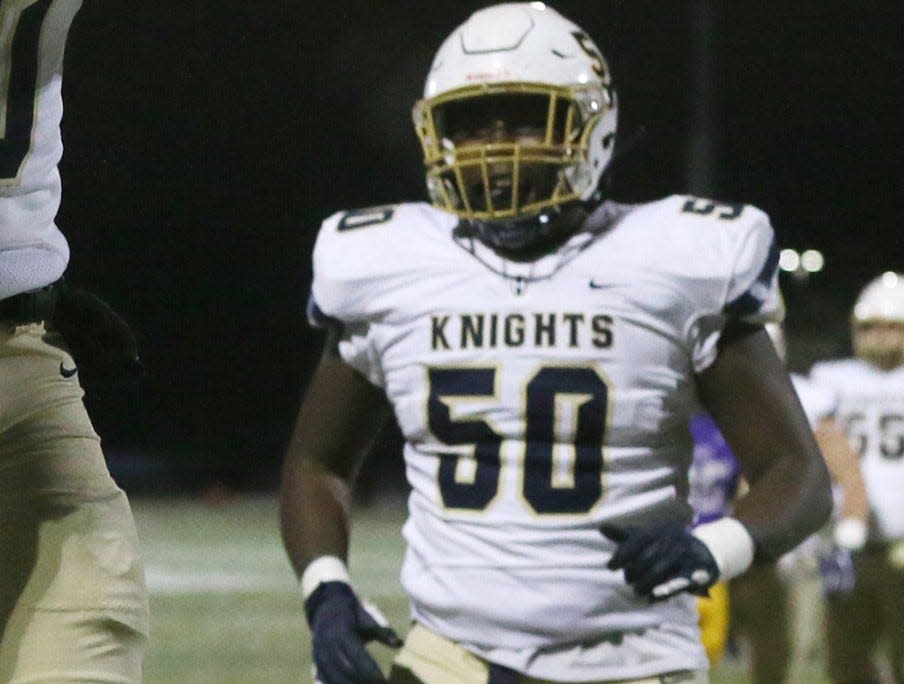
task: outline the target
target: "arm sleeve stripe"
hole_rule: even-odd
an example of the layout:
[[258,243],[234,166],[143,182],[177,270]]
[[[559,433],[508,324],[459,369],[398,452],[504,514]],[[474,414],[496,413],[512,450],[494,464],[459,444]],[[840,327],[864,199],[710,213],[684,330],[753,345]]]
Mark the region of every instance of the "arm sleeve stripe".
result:
[[766,292],[778,266],[779,260],[779,251],[774,239],[773,239],[761,272],[748,290],[724,306],[723,311],[726,315],[735,317],[749,315],[759,310],[765,300],[761,293]]

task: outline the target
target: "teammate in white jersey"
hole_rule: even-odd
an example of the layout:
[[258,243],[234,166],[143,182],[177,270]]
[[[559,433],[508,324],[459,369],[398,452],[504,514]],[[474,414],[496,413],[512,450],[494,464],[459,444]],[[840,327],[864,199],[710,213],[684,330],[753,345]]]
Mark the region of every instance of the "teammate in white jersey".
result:
[[[306,393],[284,468],[281,503],[284,543],[302,584],[319,678],[324,683],[385,681],[362,643],[369,639],[393,640],[356,599],[346,564],[350,491],[357,464],[392,409],[401,428],[410,494],[402,584],[408,594],[414,623],[387,679],[392,682],[706,682],[707,659],[699,640],[694,596],[718,580],[741,573],[756,559],[776,558],[822,524],[831,506],[828,475],[784,369],[760,323],[781,315],[773,234],[766,216],[754,207],[680,196],[632,207],[604,200],[602,178],[614,151],[617,104],[606,62],[591,38],[543,3],[506,3],[475,12],[440,48],[413,116],[424,150],[431,201],[339,213],[324,221],[314,252],[311,319],[331,329],[326,350]],[[734,516],[690,531],[687,474],[693,448],[687,425],[701,400],[718,420],[753,486]]]
[[829,673],[838,684],[880,681],[873,659],[876,649],[883,641],[888,646],[894,681],[898,684],[904,683],[904,274],[886,272],[867,285],[856,300],[852,315],[852,336],[855,358],[820,362],[811,369],[811,379],[833,390],[838,397],[838,415],[859,454],[871,512],[868,535],[860,551],[853,555],[854,581],[852,591],[832,594],[828,603],[828,639]]
[[[821,621],[822,588],[816,562],[817,551],[823,546],[833,544],[821,533],[813,536],[774,563],[762,563],[728,582],[712,586],[709,598],[699,598],[702,637],[712,662],[717,662],[723,648],[729,627],[734,638],[749,642],[749,676],[754,684],[777,684],[788,681],[793,647],[797,654],[814,642],[812,625]],[[839,533],[854,526],[864,530],[867,515],[866,496],[857,458],[834,416],[836,404],[834,393],[816,385],[804,376],[793,372],[791,380],[824,457],[842,506],[838,511],[846,520],[837,527]],[[702,413],[690,424],[695,443],[690,498],[697,522],[706,522],[731,514],[734,503],[746,491],[747,485],[741,478],[736,459],[710,417]],[[781,324],[767,323],[765,327],[781,359],[787,359],[787,345]],[[841,534],[841,542],[846,544],[849,537]]]
[[82,0],[2,0],[0,8],[0,266],[0,557],[0,681],[7,683],[38,682],[139,682],[147,632],[147,599],[133,520],[127,499],[108,473],[98,438],[85,411],[75,361],[97,367],[108,360],[107,351],[124,352],[126,361],[134,360],[133,339],[121,320],[94,296],[65,287],[60,282],[68,261],[68,244],[54,223],[60,200],[61,114],[61,80],[66,38]]

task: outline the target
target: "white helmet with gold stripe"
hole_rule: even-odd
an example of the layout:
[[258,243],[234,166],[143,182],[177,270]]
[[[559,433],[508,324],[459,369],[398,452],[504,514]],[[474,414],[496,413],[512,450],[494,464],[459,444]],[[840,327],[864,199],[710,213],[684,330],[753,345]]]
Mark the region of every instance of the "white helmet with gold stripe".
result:
[[414,123],[423,149],[429,195],[433,204],[466,219],[481,221],[509,220],[540,215],[545,210],[570,202],[591,199],[613,154],[617,117],[616,98],[608,66],[600,50],[581,28],[540,2],[498,4],[476,12],[445,40],[436,55],[425,85],[424,96],[413,108]]

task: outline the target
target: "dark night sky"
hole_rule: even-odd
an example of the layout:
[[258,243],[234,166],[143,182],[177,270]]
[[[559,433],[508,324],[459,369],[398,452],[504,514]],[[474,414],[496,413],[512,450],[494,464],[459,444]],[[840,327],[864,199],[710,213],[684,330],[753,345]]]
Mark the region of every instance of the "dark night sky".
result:
[[[321,337],[306,327],[303,311],[310,279],[309,253],[319,220],[336,210],[424,197],[419,150],[410,122],[410,105],[419,94],[434,50],[453,27],[484,2],[298,2],[86,2],[70,37],[65,76],[64,199],[59,221],[72,246],[71,279],[100,293],[130,320],[139,338],[149,374],[138,388],[89,387],[89,406],[121,478],[138,477],[138,465],[190,469],[196,485],[211,477],[257,487],[272,486],[305,380],[317,358]],[[787,282],[792,332],[829,340],[823,348],[836,351],[856,288],[883,269],[904,269],[904,242],[900,239],[903,33],[901,2],[845,3],[829,0],[793,2],[711,2],[717,19],[708,41],[714,56],[715,168],[712,192],[720,198],[755,203],[771,213],[781,246],[821,248],[828,267],[805,286]],[[692,93],[693,3],[670,0],[564,0],[553,6],[588,30],[609,58],[621,100],[622,131],[645,125],[648,139],[619,169],[614,192],[620,200],[639,201],[688,190],[685,154],[696,120]],[[150,487],[173,484],[158,469]]]

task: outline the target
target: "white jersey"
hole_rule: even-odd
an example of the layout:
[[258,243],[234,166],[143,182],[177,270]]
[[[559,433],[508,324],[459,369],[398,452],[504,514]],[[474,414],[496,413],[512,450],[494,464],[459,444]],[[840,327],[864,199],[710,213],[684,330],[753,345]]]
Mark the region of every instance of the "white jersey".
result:
[[813,382],[807,376],[795,373],[790,374],[793,385],[809,423],[814,429],[822,421],[832,418],[835,414],[837,409],[837,397],[834,392]]
[[315,248],[311,314],[314,321],[338,320],[345,328],[339,351],[347,362],[385,390],[405,438],[406,475],[412,488],[404,534],[408,546],[402,576],[415,620],[486,658],[537,677],[581,681],[644,676],[680,669],[705,669],[707,661],[699,640],[695,599],[687,594],[653,605],[634,596],[621,574],[604,568],[615,547],[597,530],[602,522],[620,525],[691,520],[687,475],[693,449],[687,422],[698,407],[693,375],[714,361],[721,330],[729,316],[763,319],[780,316],[773,233],[765,214],[753,207],[719,205],[678,196],[636,207],[605,203],[588,219],[585,229],[554,253],[527,264],[506,261],[474,239],[454,236],[456,217],[420,202],[338,214],[323,223]]
[[70,25],[81,4],[81,0],[3,0],[0,4],[0,161],[0,299],[50,284],[63,274],[69,258],[68,244],[54,222],[60,204],[61,186],[57,165],[63,153],[60,126],[63,108],[61,91],[64,50]]
[[860,455],[862,473],[876,527],[870,534],[883,541],[904,540],[904,367],[885,372],[860,359],[841,360],[820,362],[813,366],[810,376],[815,382],[835,391],[838,401],[837,419],[846,429],[853,446]]

